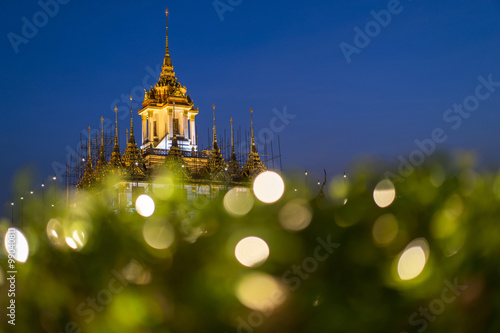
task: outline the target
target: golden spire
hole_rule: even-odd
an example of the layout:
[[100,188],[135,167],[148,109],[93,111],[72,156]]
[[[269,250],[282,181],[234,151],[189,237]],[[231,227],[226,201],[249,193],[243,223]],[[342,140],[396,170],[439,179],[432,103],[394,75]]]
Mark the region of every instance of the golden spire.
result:
[[91,136],[90,131],[91,133],[91,128],[89,125],[88,130],[89,135],[88,144],[88,150],[87,161],[87,165],[91,165],[89,166],[92,167],[91,148]]
[[130,129],[130,133],[129,142],[131,143],[135,143],[135,139],[133,129],[133,101],[132,103],[133,98],[131,94],[130,96],[131,106],[130,110],[131,118]]
[[115,147],[118,147],[118,137],[117,120],[117,106],[115,106],[115,135],[115,139],[114,137],[115,143]]
[[88,143],[88,152],[85,171],[84,172],[77,186],[79,188],[87,188],[91,187],[94,180],[93,179],[93,169],[92,165],[91,146],[91,129],[89,125],[88,130],[89,134]]
[[214,144],[218,143],[217,142],[216,130],[215,121],[215,106],[213,103],[213,136]]
[[115,166],[121,166],[121,155],[119,146],[118,141],[118,135],[117,116],[117,108],[115,105],[115,136],[114,140],[115,142],[113,150],[111,160],[110,158],[109,164]]
[[101,138],[101,147],[105,146],[104,145],[103,134],[104,133],[103,130],[103,120],[104,120],[102,116],[101,117],[101,135],[102,133]]
[[94,179],[98,181],[102,181],[106,168],[106,157],[104,151],[104,131],[103,122],[104,118],[102,116],[101,119],[101,124],[100,151],[99,158],[94,174]]
[[233,120],[231,116],[230,120],[231,126],[231,148],[233,154],[234,152],[234,142],[233,127]]
[[253,127],[253,109],[250,110],[251,116],[251,149],[245,165],[243,169],[242,176],[245,178],[249,177],[250,178],[254,176],[260,172],[266,169],[261,161],[256,148],[255,143]]
[[251,115],[251,137],[252,151],[256,151],[254,135],[253,124],[253,109],[252,107],[250,111]]
[[237,178],[240,171],[240,167],[235,154],[234,147],[234,139],[233,124],[233,120],[231,116],[230,120],[231,124],[231,154],[229,162],[228,171],[231,176],[233,179]]
[[99,163],[105,163],[104,146],[104,135],[103,122],[104,118],[101,116],[101,140],[100,150]]
[[165,12],[166,16],[166,41],[165,56],[164,60],[163,65],[164,66],[172,67],[172,64],[169,52],[168,39],[168,16],[169,12],[167,8]]
[[225,180],[228,176],[227,171],[227,166],[222,155],[218,146],[216,133],[215,118],[215,104],[213,104],[213,142],[212,151],[208,161],[207,162],[206,169],[210,175],[211,178],[214,179],[221,180],[220,177]]

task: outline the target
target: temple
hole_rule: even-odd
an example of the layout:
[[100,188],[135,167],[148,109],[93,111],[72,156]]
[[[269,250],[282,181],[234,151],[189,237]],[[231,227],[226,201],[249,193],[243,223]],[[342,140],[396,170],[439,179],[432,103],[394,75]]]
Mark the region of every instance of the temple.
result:
[[159,175],[170,175],[183,190],[188,198],[202,194],[212,194],[231,187],[249,185],[257,174],[267,169],[260,157],[255,142],[253,124],[253,109],[249,115],[251,129],[247,157],[242,161],[240,144],[240,158],[235,149],[235,142],[232,117],[230,121],[231,130],[230,145],[225,159],[217,137],[216,126],[216,106],[212,106],[213,120],[211,149],[199,150],[196,121],[199,110],[187,92],[187,88],[181,84],[175,74],[169,49],[168,36],[168,9],[167,11],[166,38],[165,53],[161,74],[155,86],[145,90],[142,106],[138,111],[142,121],[140,144],[136,141],[133,118],[132,95],[130,99],[130,128],[127,132],[127,145],[123,154],[119,148],[117,110],[115,106],[115,121],[113,135],[105,134],[102,117],[100,133],[92,139],[89,126],[89,137],[85,149],[85,157],[81,158],[77,167],[70,172],[68,167],[67,177],[75,180],[71,182],[77,190],[99,188],[109,179],[117,182],[117,201],[130,206],[139,194],[151,191],[153,186],[158,186],[152,180]]

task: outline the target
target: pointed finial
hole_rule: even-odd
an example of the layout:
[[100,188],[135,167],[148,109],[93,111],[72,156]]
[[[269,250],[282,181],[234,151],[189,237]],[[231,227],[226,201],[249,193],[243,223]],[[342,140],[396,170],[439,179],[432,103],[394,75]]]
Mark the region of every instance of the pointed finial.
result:
[[132,103],[133,98],[131,94],[130,96],[131,106],[130,110],[131,118],[130,133],[130,137],[133,137],[133,101]]
[[103,127],[103,121],[104,119],[101,115],[101,147],[105,146],[104,145],[104,141],[103,138],[104,134]]
[[215,104],[213,104],[213,128],[214,138],[214,142],[217,142],[216,130],[215,121]]
[[253,109],[252,107],[250,111],[251,115],[251,133],[252,147],[256,146],[255,145],[254,135],[253,124]]
[[167,8],[165,12],[166,16],[166,41],[165,56],[163,65],[171,67],[172,65],[169,53],[168,38],[168,16],[169,12]]
[[213,103],[213,117],[214,129],[215,127],[215,106]]
[[92,127],[88,126],[88,134],[89,132],[88,138],[89,136],[88,143],[88,154],[87,159],[88,159],[87,163],[90,163],[91,161],[91,136],[90,131],[91,133],[91,128]]
[[117,120],[117,106],[115,106],[115,134],[115,146],[118,146],[118,137]]

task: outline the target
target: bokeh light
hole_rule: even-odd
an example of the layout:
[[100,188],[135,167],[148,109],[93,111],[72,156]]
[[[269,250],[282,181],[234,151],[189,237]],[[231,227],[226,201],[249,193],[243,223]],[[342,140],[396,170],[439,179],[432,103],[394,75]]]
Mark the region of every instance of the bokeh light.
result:
[[289,202],[284,206],[281,209],[279,213],[279,220],[282,227],[287,230],[292,231],[299,231],[304,229],[308,227],[312,219],[312,213],[310,208],[305,201],[299,200],[294,200]]
[[67,244],[70,248],[75,249],[75,250],[78,249],[78,246],[74,239],[70,237],[66,237],[65,240]]
[[379,182],[376,186],[373,193],[373,198],[376,204],[381,208],[387,207],[392,204],[394,200],[396,195],[396,191],[393,184],[390,180],[386,179]]
[[132,259],[122,270],[122,274],[125,279],[130,282],[139,285],[145,285],[151,282],[151,272],[145,269],[143,265],[136,260]]
[[238,242],[235,248],[235,256],[238,261],[243,265],[249,267],[255,267],[260,265],[266,261],[269,256],[270,252],[268,244],[262,239],[254,236],[250,236],[243,239]]
[[235,187],[227,192],[224,197],[223,202],[224,207],[228,213],[234,216],[243,216],[250,212],[254,204],[254,198],[249,189],[241,187]]
[[463,201],[456,193],[447,200],[445,204],[444,209],[436,212],[430,222],[430,229],[431,233],[435,238],[442,239],[450,237],[456,234],[461,224],[460,217],[463,211]]
[[373,239],[377,245],[386,245],[390,243],[394,240],[398,233],[398,224],[397,220],[394,215],[390,214],[386,214],[379,217],[374,223],[372,230]]
[[143,235],[144,239],[148,245],[155,249],[165,249],[171,246],[175,239],[175,233],[173,228],[169,222],[161,220],[150,220],[144,225],[143,230]]
[[336,175],[329,183],[328,188],[328,192],[333,200],[337,203],[341,203],[343,204],[347,203],[347,198],[349,190],[349,184],[346,177],[343,175]]
[[254,272],[244,276],[238,283],[236,289],[236,295],[238,299],[242,304],[250,309],[263,312],[272,312],[286,300],[286,288],[276,279],[272,276],[261,272]]
[[266,171],[259,174],[255,179],[253,185],[253,189],[254,193],[258,200],[265,203],[273,203],[279,200],[282,196],[285,188],[283,180],[281,176],[275,172],[271,171]]
[[155,205],[154,201],[150,196],[143,194],[137,198],[135,205],[136,209],[136,210],[138,214],[144,217],[149,217],[154,214],[155,209]]
[[62,224],[59,220],[53,218],[52,217],[47,224],[46,229],[46,233],[49,240],[51,244],[57,248],[61,248],[65,247],[67,243],[64,236],[64,230]]
[[26,238],[22,232],[15,228],[12,227],[7,230],[7,232],[5,235],[4,243],[6,251],[17,261],[23,263],[27,261],[29,254],[29,247],[28,242]]
[[399,259],[397,267],[397,271],[399,276],[402,280],[410,280],[415,278],[420,275],[425,267],[429,254],[429,247],[427,241],[421,238],[411,242],[406,248],[401,255]]

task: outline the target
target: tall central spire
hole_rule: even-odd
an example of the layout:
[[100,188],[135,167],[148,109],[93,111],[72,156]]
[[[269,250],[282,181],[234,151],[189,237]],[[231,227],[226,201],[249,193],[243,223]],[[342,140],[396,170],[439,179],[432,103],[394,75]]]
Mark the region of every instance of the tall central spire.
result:
[[163,64],[163,67],[172,67],[172,63],[169,52],[168,35],[168,16],[169,12],[167,8],[165,12],[166,16],[166,41],[165,56]]

